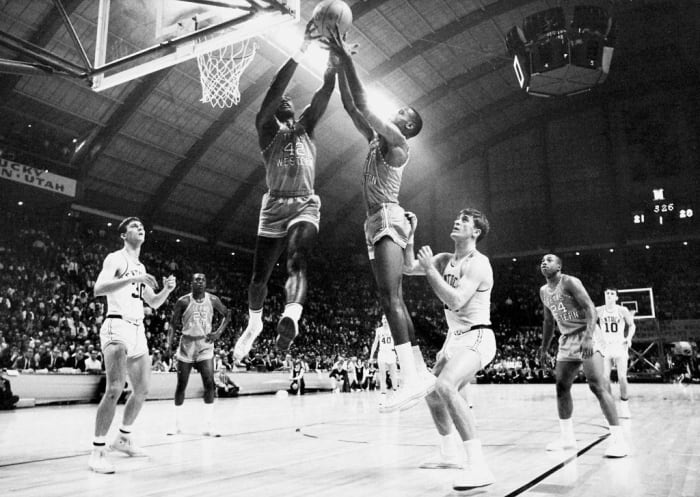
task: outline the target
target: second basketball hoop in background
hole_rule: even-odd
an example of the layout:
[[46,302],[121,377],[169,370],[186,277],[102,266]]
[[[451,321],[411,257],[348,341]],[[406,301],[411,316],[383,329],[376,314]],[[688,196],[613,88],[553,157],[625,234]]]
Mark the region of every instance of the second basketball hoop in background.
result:
[[330,37],[337,27],[341,36],[346,34],[352,23],[352,12],[349,6],[341,0],[322,0],[314,9],[312,16],[315,25],[320,35],[324,37]]

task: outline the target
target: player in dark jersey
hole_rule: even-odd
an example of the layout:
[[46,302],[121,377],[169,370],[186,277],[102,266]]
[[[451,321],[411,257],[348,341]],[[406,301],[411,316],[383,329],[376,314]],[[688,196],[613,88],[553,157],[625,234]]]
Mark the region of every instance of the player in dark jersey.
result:
[[560,439],[547,445],[547,450],[576,449],[576,441],[572,424],[573,402],[570,389],[581,365],[590,388],[597,398],[610,427],[611,440],[605,452],[605,457],[626,457],[628,450],[619,422],[614,400],[609,391],[608,381],[604,375],[602,334],[597,325],[597,315],[595,306],[583,285],[578,278],[562,273],[562,263],[560,258],[553,254],[547,254],[541,259],[541,272],[548,282],[540,288],[540,297],[544,308],[543,341],[540,353],[542,365],[548,362],[547,352],[553,336],[555,321],[560,332],[559,344],[555,370],[556,380],[557,402],[561,433]]
[[[178,300],[174,307],[166,344],[166,354],[170,354],[173,337],[176,332],[182,332],[176,356],[178,363],[178,376],[174,399],[175,411],[174,424],[166,434],[173,435],[180,433],[182,428],[182,407],[184,402],[186,389],[193,365],[200,372],[204,389],[204,434],[210,436],[219,436],[212,424],[215,393],[214,368],[213,364],[214,350],[214,343],[221,335],[230,321],[230,312],[217,296],[206,292],[207,277],[201,273],[195,273],[192,278],[192,291]],[[216,331],[212,332],[212,323],[215,309],[224,317]]]
[[390,327],[401,369],[402,383],[397,393],[380,404],[380,411],[387,412],[406,409],[414,405],[432,389],[435,379],[427,370],[416,340],[412,321],[404,302],[402,292],[402,274],[404,251],[409,240],[410,224],[398,199],[402,175],[409,158],[408,139],[417,135],[422,127],[422,119],[416,110],[410,107],[400,108],[391,119],[382,119],[369,108],[365,90],[357,75],[351,56],[352,50],[337,33],[328,42],[329,49],[339,60],[339,82],[343,104],[358,130],[369,141],[369,152],[365,162],[362,186],[366,212],[365,235],[369,256],[379,294],[381,305]]
[[277,327],[277,346],[286,352],[298,332],[298,325],[307,293],[307,261],[318,231],[321,201],[314,191],[316,148],[313,140],[315,127],[324,113],[335,85],[336,71],[330,64],[324,74],[323,84],[297,119],[293,102],[285,92],[303,54],[316,36],[313,21],[306,26],[304,41],[299,51],[284,64],[273,80],[256,117],[256,128],[266,170],[267,193],[263,196],[256,243],[252,275],[248,291],[249,323],[234,347],[234,358],[240,362],[249,352],[255,339],[262,330],[262,310],[267,291],[267,284],[276,263],[287,244],[287,257],[286,264],[288,276],[285,286],[286,306]]

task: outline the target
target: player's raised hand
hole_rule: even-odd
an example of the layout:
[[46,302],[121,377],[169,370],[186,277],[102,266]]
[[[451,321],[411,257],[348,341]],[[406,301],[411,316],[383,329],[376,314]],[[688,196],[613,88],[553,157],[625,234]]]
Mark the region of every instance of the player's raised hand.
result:
[[347,34],[341,35],[337,26],[331,31],[331,36],[321,38],[320,41],[322,48],[327,49],[342,59],[342,57],[349,57],[356,54],[359,48],[359,43],[350,44],[346,42]]
[[163,286],[166,289],[171,292],[176,288],[176,278],[174,275],[170,275],[170,276],[162,278]]
[[425,271],[429,269],[433,266],[432,258],[433,260],[433,253],[431,247],[426,245],[421,248],[418,252],[417,257],[419,263]]
[[312,18],[306,25],[304,35],[304,43],[308,45],[311,41],[320,39],[321,35],[318,31],[317,27]]
[[133,282],[142,283],[150,287],[151,289],[156,290],[158,286],[157,280],[154,276],[146,273],[135,276],[133,279]]

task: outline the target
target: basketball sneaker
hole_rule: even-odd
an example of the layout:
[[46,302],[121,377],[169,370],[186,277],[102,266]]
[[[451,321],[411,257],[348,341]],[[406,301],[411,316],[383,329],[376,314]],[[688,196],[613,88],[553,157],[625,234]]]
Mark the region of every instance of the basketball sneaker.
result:
[[619,405],[618,413],[618,417],[620,418],[627,419],[631,418],[631,413],[629,407],[629,402],[627,401],[621,401]]
[[119,434],[112,444],[110,446],[111,449],[117,451],[122,452],[126,454],[131,457],[149,457],[146,451],[134,444],[130,436],[124,436],[123,434]]
[[249,322],[249,325],[237,341],[234,347],[233,355],[236,362],[239,363],[247,356],[250,351],[255,340],[262,330],[262,324],[258,327],[251,327]]
[[435,382],[436,378],[431,374],[419,378],[413,385],[401,385],[392,396],[388,396],[379,406],[380,413],[387,413],[394,412],[398,410],[407,410],[414,406],[423,398],[434,389]]
[[577,444],[575,439],[566,439],[561,437],[551,442],[546,445],[546,451],[553,451],[576,450],[577,448]]
[[623,437],[612,437],[611,435],[611,439],[603,455],[608,458],[620,458],[628,456],[629,449],[626,442]]
[[466,464],[464,468],[453,482],[453,489],[459,491],[486,486],[495,483],[495,477],[488,467],[485,462],[481,463],[472,463]]
[[103,448],[93,448],[93,449],[90,455],[88,464],[91,470],[97,473],[102,474],[111,474],[115,472],[114,466],[108,460],[106,456],[106,450]]
[[298,323],[288,316],[283,316],[278,323],[277,330],[278,335],[276,339],[276,347],[282,351],[287,351],[290,347],[294,339],[298,333]]

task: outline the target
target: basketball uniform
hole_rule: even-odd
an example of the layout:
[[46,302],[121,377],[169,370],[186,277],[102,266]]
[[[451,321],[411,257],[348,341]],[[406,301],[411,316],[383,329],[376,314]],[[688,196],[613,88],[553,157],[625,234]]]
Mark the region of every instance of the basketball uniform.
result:
[[[125,345],[128,358],[136,358],[148,353],[148,349],[143,322],[144,314],[142,295],[144,283],[132,283],[107,294],[107,315],[100,329],[100,339],[102,351],[111,343],[121,343]],[[146,274],[145,266],[140,262],[134,262],[128,255],[125,248],[112,253],[108,256],[121,257],[126,261],[126,269],[117,279],[121,279]]]
[[205,340],[206,336],[212,332],[212,322],[214,310],[210,294],[205,292],[204,297],[201,301],[197,301],[191,293],[183,298],[189,300],[188,305],[182,315],[182,333],[178,350],[175,357],[181,362],[193,363],[213,359],[214,344]]
[[270,144],[262,151],[266,172],[266,182],[268,190],[263,197],[258,226],[258,236],[281,238],[286,236],[290,227],[299,222],[309,222],[319,230],[321,199],[315,194],[313,188],[315,176],[316,147],[302,126],[295,124],[292,129],[281,123],[280,128]]
[[380,138],[376,133],[369,144],[369,151],[365,162],[362,181],[364,198],[367,215],[364,225],[366,243],[370,260],[374,260],[374,244],[387,235],[402,248],[406,247],[410,230],[410,222],[406,219],[404,210],[399,204],[398,197],[402,179],[402,175],[408,160],[399,167],[392,167],[386,161],[381,151]]
[[[543,303],[551,312],[560,332],[557,361],[579,361],[583,360],[581,349],[584,333],[587,327],[587,322],[584,309],[578,304],[572,295],[563,289],[562,285],[563,279],[567,276],[563,275],[554,290],[550,290],[546,284],[543,288],[542,295]],[[602,339],[600,329],[596,326],[593,339],[594,352],[599,352],[604,355]]]
[[378,337],[378,356],[377,360],[379,364],[385,364],[389,365],[396,364],[397,360],[396,352],[395,351],[393,338],[389,326],[382,326],[376,329],[376,333]]
[[616,304],[611,312],[607,310],[606,306],[602,306],[597,309],[598,313],[598,322],[604,337],[605,352],[605,356],[611,359],[628,358],[628,346],[625,342],[627,338],[626,322],[622,313],[622,307]]
[[[496,353],[496,343],[490,320],[490,299],[492,288],[492,281],[487,289],[478,289],[467,303],[459,309],[451,309],[446,306],[444,310],[448,328],[447,336],[441,351],[444,356],[450,357],[451,352],[465,348],[475,351],[480,355],[482,368],[492,361]],[[462,275],[461,270],[464,259],[456,261],[451,257],[442,272],[443,279],[452,287],[456,287]],[[488,258],[477,250],[466,256],[467,264],[477,262],[490,265]]]

